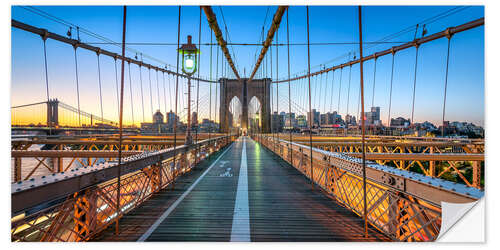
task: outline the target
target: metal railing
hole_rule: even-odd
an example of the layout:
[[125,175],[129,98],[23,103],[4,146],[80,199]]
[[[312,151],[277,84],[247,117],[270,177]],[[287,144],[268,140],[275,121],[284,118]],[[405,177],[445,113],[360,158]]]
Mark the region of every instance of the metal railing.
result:
[[[11,241],[85,241],[90,239],[113,223],[117,219],[133,209],[146,200],[153,194],[174,183],[177,177],[189,171],[200,161],[234,141],[234,136],[224,136],[198,142],[191,145],[186,145],[154,152],[146,152],[124,158],[122,165],[118,166],[116,162],[107,162],[90,167],[83,167],[63,172],[19,182],[12,184],[12,204]],[[121,168],[121,183],[119,188],[117,178],[118,168]],[[116,204],[118,190],[120,190],[120,204]]]
[[[370,224],[394,240],[399,241],[434,241],[439,234],[441,223],[441,202],[463,203],[476,201],[482,197],[484,193],[478,189],[440,179],[387,166],[377,164],[373,162],[367,162],[366,170],[367,182],[366,188],[367,212],[367,219]],[[360,159],[348,156],[344,154],[325,151],[317,148],[313,148],[312,159],[312,167],[309,146],[294,143],[264,135],[254,135],[253,138],[278,155],[297,169],[323,190],[334,197],[341,204],[362,217],[364,212],[363,195],[362,163]]]

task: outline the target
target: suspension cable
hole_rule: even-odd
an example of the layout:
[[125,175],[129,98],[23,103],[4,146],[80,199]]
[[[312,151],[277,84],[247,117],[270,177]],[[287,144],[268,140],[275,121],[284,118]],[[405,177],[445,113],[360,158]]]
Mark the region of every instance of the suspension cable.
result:
[[371,107],[374,107],[374,97],[375,93],[376,79],[376,71],[377,61],[377,57],[375,57],[374,60],[374,69],[373,80],[372,97],[372,103]]
[[76,89],[77,93],[77,97],[78,113],[78,117],[79,125],[81,128],[81,117],[80,100],[79,85],[78,68],[77,55],[76,51],[77,47],[75,45],[74,50],[75,70]]
[[[145,118],[144,103],[143,91],[142,74],[142,67],[141,65],[137,66],[139,67],[140,84],[141,94],[142,112],[143,122],[145,122]],[[142,57],[141,55],[141,59],[142,61]]]
[[[48,71],[47,59],[46,44],[46,36],[42,36],[44,52],[44,59],[45,77],[46,89],[47,101],[47,105],[49,105],[48,103],[50,100],[49,88]],[[49,128],[49,133],[51,136],[52,132],[52,123],[49,119],[49,121],[47,121]]]
[[[330,112],[331,110],[333,114],[333,101],[334,89],[335,71],[332,71],[332,78],[331,91],[330,106]],[[336,117],[335,118],[336,120]]]
[[128,62],[128,66],[129,82],[130,91],[131,105],[132,122],[132,126],[135,126],[134,112],[133,97],[132,84],[131,77],[131,73],[130,62]]
[[393,83],[394,73],[394,67],[395,55],[395,51],[392,51],[392,60],[391,73],[390,90],[389,101],[388,118],[387,126],[390,127],[391,125],[391,114],[392,96]]
[[[212,113],[212,84],[213,83],[209,82],[209,94],[210,98],[209,107],[209,122],[210,128],[209,126],[208,136],[209,140],[211,139],[212,125],[211,115]],[[210,78],[208,78],[212,81],[213,80],[212,77],[212,46],[211,44],[210,47],[210,52],[209,57],[210,55],[209,64],[209,68]],[[213,32],[210,32],[210,42],[212,45],[213,40]]]
[[[198,142],[198,130],[199,126],[198,122],[199,110],[199,85],[200,81],[198,80],[197,80],[197,84],[196,107],[196,121],[191,121],[194,122],[195,122],[196,126],[195,127],[195,141]],[[202,10],[200,6],[199,13],[199,44],[198,42],[199,46],[197,47],[201,48],[201,26]],[[198,53],[198,63],[197,61],[198,69],[198,79],[200,76],[201,56],[201,55],[202,54]],[[196,159],[198,157],[197,154],[195,155]]]
[[270,48],[269,46],[270,51],[269,55],[270,65],[269,69],[270,69],[271,87],[270,97],[271,103],[271,115],[270,113],[271,123],[271,133],[273,141],[274,141],[274,128],[273,123],[275,126],[274,121],[273,113],[272,111],[274,110],[273,107],[274,107],[273,96],[274,91],[272,83],[273,76],[273,72],[272,55],[273,54],[272,51],[273,47],[271,42]]
[[[289,108],[288,117],[289,125],[290,129],[289,134],[289,142],[290,140],[289,149],[291,153],[291,146],[293,142],[292,137],[292,133],[293,127],[291,113],[291,83],[292,82],[288,81],[288,104]],[[287,59],[288,75],[288,79],[290,79],[290,48],[289,43],[290,45],[289,32],[289,8],[287,8],[287,13],[286,17],[287,21]],[[290,154],[290,163],[294,164],[293,163],[293,154]]]
[[[123,106],[124,84],[124,60],[122,60],[121,65],[121,81],[120,100],[119,105],[120,103],[119,120],[119,137],[118,158],[118,166],[122,165],[121,164],[122,149],[123,129]],[[117,168],[118,174],[117,180],[116,205],[116,227],[115,234],[118,235],[119,231],[120,205],[121,173],[121,168],[119,167]],[[122,59],[125,55],[125,49],[126,27],[126,6],[124,6],[123,19],[122,45]]]
[[[176,77],[175,98],[175,106],[174,123],[173,127],[174,137],[174,153],[176,149],[177,135],[177,125],[178,97],[179,77],[179,53],[176,53]],[[181,7],[179,4],[178,11],[178,20],[177,41],[177,48],[179,51],[180,47],[180,33],[181,13]],[[173,161],[173,165],[175,169],[176,167],[176,160],[177,156],[175,155],[174,154]],[[173,180],[175,181],[176,173],[176,171],[174,171],[174,176]]]
[[157,90],[158,106],[158,110],[160,110],[161,103],[160,100],[159,84],[158,77],[158,72],[159,71],[155,70],[156,74],[156,80]]
[[100,100],[101,120],[103,120],[104,119],[103,112],[102,93],[101,74],[100,65],[100,53],[98,52],[96,53],[97,57],[98,73],[99,92]]
[[162,72],[162,81],[163,85],[164,101],[164,109],[165,115],[167,118],[168,109],[167,111],[167,106],[166,91],[165,78],[165,74],[166,73]]
[[118,114],[119,112],[120,101],[119,90],[118,78],[117,65],[117,57],[114,57],[115,74],[115,78],[116,92],[117,102],[118,110]]
[[416,90],[417,72],[418,60],[419,44],[417,43],[415,43],[416,51],[415,60],[414,75],[413,92],[412,103],[411,120],[411,124],[413,127],[414,121],[414,116],[415,98]]
[[[279,86],[280,85],[276,84],[276,109],[278,120],[277,119],[278,122],[276,131],[277,133],[277,138],[276,138],[279,142],[280,131],[279,131],[281,127],[281,117],[279,113]],[[279,77],[279,65],[278,61],[279,57],[278,46],[276,46],[276,79],[280,78]],[[278,43],[279,35],[279,27],[277,27],[276,34],[276,43]],[[276,144],[277,143],[273,144],[276,145]]]
[[[347,118],[349,115],[349,108],[350,94],[351,76],[352,69],[352,65],[353,64],[349,65],[349,71],[348,88],[347,99],[346,116],[346,129],[345,134],[347,134],[349,126],[349,121],[348,123]],[[350,118],[350,122],[352,119],[353,118]]]
[[153,106],[152,89],[151,82],[151,78],[150,74],[151,70],[152,69],[148,68],[148,76],[149,84],[150,100],[151,116],[151,120],[152,118],[154,113]]
[[310,155],[310,171],[311,187],[314,191],[314,182],[313,163],[313,156],[312,135],[312,122],[314,114],[312,113],[311,98],[311,89],[310,70],[311,66],[310,65],[310,47],[309,42],[310,44],[309,27],[309,8],[310,7],[306,6],[307,29],[307,41],[308,45],[307,45],[308,67],[308,86],[309,92],[308,90],[309,96],[309,112],[312,119],[309,119],[309,133]]
[[[363,179],[363,194],[364,192],[363,198],[364,206],[363,204],[364,211],[363,215],[364,219],[364,223],[365,235],[366,239],[368,236],[368,225],[367,216],[368,210],[367,206],[366,173],[366,168],[365,145],[365,119],[361,117],[362,133],[362,157]],[[360,58],[363,58],[362,35],[362,13],[361,6],[358,6],[359,31],[359,44]],[[363,71],[363,61],[360,61],[360,84],[361,106],[361,111],[364,115],[364,94]]]
[[337,110],[338,114],[340,114],[340,107],[341,95],[342,79],[343,68],[340,69],[340,74],[339,89],[338,101]]
[[[327,94],[328,84],[328,80],[329,72],[327,72],[325,82],[324,86],[325,84],[324,99],[321,101],[323,102],[323,106],[322,110],[324,113],[328,113],[326,111],[326,106],[325,106],[326,104],[327,96],[326,92]],[[327,120],[326,123],[328,124]],[[328,121],[328,116],[327,119]]]
[[447,93],[448,78],[449,64],[450,49],[451,35],[450,35],[446,38],[448,38],[447,50],[446,65],[445,81],[444,88],[444,98],[443,102],[442,129],[442,137],[444,137],[445,118],[446,103]]
[[216,47],[216,83],[217,81],[215,88],[216,86],[215,95],[215,120],[217,123],[217,116],[219,117],[218,124],[219,128],[218,131],[220,134],[221,130],[221,117],[220,110],[218,110],[218,102],[219,104],[218,97],[219,96],[218,94],[220,82],[219,79],[219,54],[220,50]]

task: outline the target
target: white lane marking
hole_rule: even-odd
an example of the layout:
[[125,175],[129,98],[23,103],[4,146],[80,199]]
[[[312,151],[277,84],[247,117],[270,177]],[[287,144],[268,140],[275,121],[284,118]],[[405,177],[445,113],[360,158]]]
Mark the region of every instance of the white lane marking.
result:
[[146,240],[156,229],[169,215],[183,200],[192,190],[198,183],[219,161],[234,144],[231,144],[210,166],[188,189],[163,213],[147,231],[136,241],[141,242],[142,242]]
[[219,167],[223,168],[225,165],[226,164],[230,161],[220,161]]
[[231,241],[247,242],[251,242],[250,235],[249,210],[248,191],[247,163],[246,144],[246,140],[243,136],[243,145],[241,161],[236,198],[233,219],[231,235]]

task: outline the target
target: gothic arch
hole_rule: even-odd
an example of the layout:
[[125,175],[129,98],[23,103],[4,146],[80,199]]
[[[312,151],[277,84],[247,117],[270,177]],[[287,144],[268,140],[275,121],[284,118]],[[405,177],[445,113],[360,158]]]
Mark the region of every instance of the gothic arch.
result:
[[219,112],[220,116],[220,122],[221,132],[228,132],[228,124],[229,104],[233,97],[236,97],[240,100],[242,108],[241,127],[246,130],[248,127],[248,104],[252,97],[256,97],[261,104],[262,133],[266,133],[270,132],[270,93],[271,79],[267,78],[263,79],[254,79],[251,83],[247,83],[248,79],[242,78],[241,81],[234,79],[221,78],[219,81],[221,86],[220,103],[220,108]]

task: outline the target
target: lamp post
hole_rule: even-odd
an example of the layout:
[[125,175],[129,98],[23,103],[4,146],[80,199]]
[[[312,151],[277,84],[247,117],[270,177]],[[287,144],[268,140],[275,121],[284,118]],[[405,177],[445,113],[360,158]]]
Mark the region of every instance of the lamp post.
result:
[[191,76],[196,72],[197,68],[197,55],[199,52],[195,44],[192,43],[192,38],[189,34],[187,37],[187,44],[183,44],[180,48],[179,51],[182,57],[182,72],[188,76],[188,113],[186,135],[185,144],[192,144],[191,127]]

